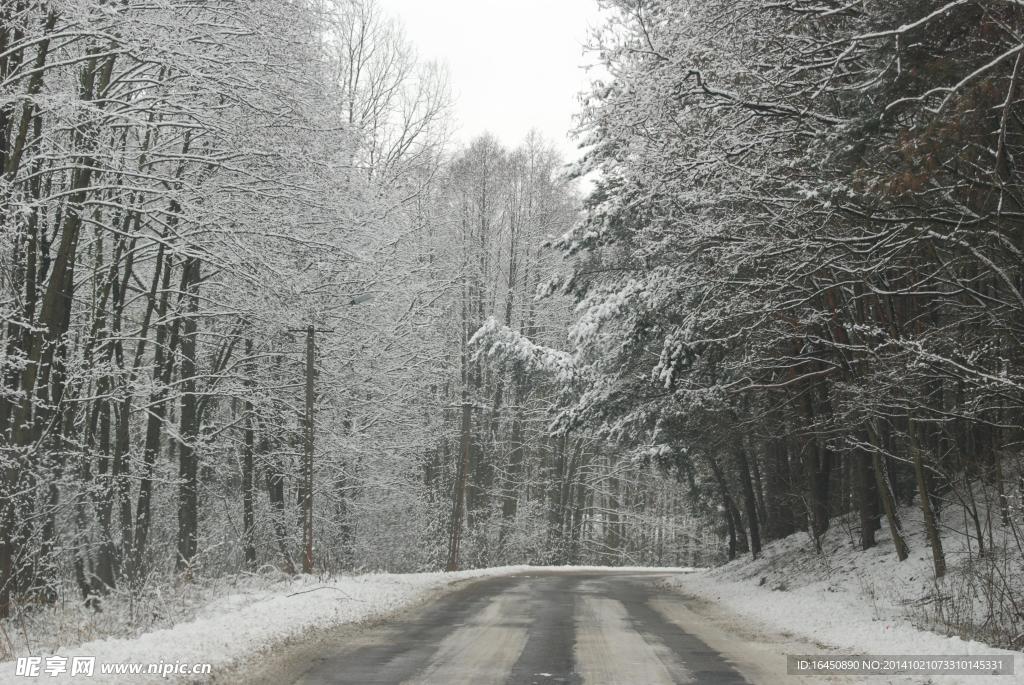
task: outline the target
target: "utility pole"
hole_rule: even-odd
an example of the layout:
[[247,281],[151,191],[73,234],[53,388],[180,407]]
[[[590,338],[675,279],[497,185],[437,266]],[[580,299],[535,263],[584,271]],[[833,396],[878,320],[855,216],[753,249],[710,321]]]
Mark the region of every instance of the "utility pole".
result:
[[[302,472],[303,491],[302,496],[303,542],[304,551],[303,562],[303,573],[312,573],[314,563],[313,546],[313,488],[314,426],[315,391],[314,387],[315,373],[315,336],[316,332],[333,333],[334,329],[318,329],[311,323],[304,329],[289,329],[290,332],[306,332],[306,366],[304,432],[304,456]],[[347,304],[350,306],[362,304],[373,299],[373,294],[364,294],[353,297]]]
[[[314,563],[313,548],[313,457],[314,453],[315,363],[315,334],[319,332],[330,333],[334,330],[317,329],[311,324],[304,329],[306,336],[306,363],[304,432],[304,455],[302,473],[303,492],[302,496],[303,534],[304,555],[303,560],[303,573],[312,573]],[[302,329],[290,329],[291,332],[302,332]]]

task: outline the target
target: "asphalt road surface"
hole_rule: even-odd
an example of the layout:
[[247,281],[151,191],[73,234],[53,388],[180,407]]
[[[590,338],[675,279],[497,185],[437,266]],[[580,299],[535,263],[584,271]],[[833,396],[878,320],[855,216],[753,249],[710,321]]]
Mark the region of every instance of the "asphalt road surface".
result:
[[664,596],[671,593],[657,587],[658,574],[626,573],[545,572],[494,578],[476,582],[396,620],[370,629],[356,640],[322,645],[301,673],[294,672],[282,681],[302,685],[430,684],[435,685],[667,685],[685,683],[716,685],[748,684],[735,665],[689,631]]

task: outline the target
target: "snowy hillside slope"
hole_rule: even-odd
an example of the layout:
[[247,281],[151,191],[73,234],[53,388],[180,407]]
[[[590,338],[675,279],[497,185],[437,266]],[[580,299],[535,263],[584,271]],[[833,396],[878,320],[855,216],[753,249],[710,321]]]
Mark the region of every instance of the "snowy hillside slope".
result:
[[[997,553],[979,562],[976,545],[964,533],[963,511],[951,506],[943,513],[944,544],[949,571],[939,583],[933,579],[931,555],[916,507],[901,510],[911,554],[908,559],[898,562],[884,518],[876,548],[861,552],[853,527],[846,517],[835,518],[823,541],[823,554],[813,554],[813,542],[804,531],[767,545],[757,560],[745,557],[716,568],[665,580],[665,584],[682,593],[714,603],[776,634],[791,635],[846,654],[987,655],[1015,655],[1015,677],[953,676],[890,679],[899,683],[934,683],[938,685],[1024,682],[1024,654],[996,648],[970,636],[998,634],[985,630],[1008,617],[994,614],[1014,612],[1016,602],[1024,602],[1024,595],[999,598],[1003,606],[994,609],[985,597],[988,574],[1015,574],[1010,582],[1019,583],[1024,566],[1012,538],[994,520],[990,520]],[[887,678],[871,677],[872,683],[885,683]],[[841,678],[835,682],[856,682],[857,678]]]

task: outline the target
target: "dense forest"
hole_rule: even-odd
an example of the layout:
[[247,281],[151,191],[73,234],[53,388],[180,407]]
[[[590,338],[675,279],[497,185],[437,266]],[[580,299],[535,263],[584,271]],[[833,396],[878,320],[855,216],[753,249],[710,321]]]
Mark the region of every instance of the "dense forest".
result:
[[468,346],[475,331],[490,316],[548,345],[565,346],[568,298],[535,299],[537,286],[565,267],[545,243],[572,227],[581,204],[552,145],[533,135],[511,151],[487,135],[463,147],[450,144],[450,96],[444,68],[418,59],[399,27],[372,2],[95,2],[5,2],[0,10],[0,105],[2,333],[0,428],[3,465],[0,614],[78,594],[94,607],[113,589],[141,591],[162,581],[273,567],[289,573],[370,569],[406,571],[519,562],[694,562],[711,547],[714,532],[700,533],[681,492],[585,430],[557,431],[550,426],[558,384],[517,364],[490,364]]
[[[1019,646],[1024,579],[1018,559],[1024,551],[1024,479],[1022,417],[1024,394],[1024,185],[1024,91],[1024,5],[1000,0],[916,1],[786,0],[770,3],[744,1],[620,0],[595,43],[607,75],[582,102],[581,133],[590,148],[578,171],[598,178],[582,220],[556,242],[573,268],[549,287],[578,301],[568,352],[554,360],[493,326],[491,349],[514,358],[533,358],[573,390],[559,416],[565,430],[585,427],[674,474],[725,524],[729,558],[803,529],[820,554],[823,534],[841,516],[860,548],[872,548],[882,525],[900,561],[910,553],[902,511],[923,525],[936,579],[947,573],[944,535],[966,535],[969,558],[955,560],[968,579],[961,587],[937,591],[934,601],[973,594],[986,608],[985,628]],[[940,523],[945,510],[964,520],[956,534]]]
[[[581,96],[578,134],[583,156],[567,170],[554,145],[533,134],[510,150],[491,135],[454,145],[445,68],[419,59],[399,27],[371,0],[192,0],[141,2],[16,0],[0,5],[0,459],[0,614],[74,594],[96,607],[111,590],[270,567],[287,571],[429,570],[520,563],[699,565],[759,552],[766,543],[805,530],[814,548],[840,516],[865,550],[883,527],[900,560],[910,553],[901,512],[914,511],[925,527],[935,578],[947,572],[942,511],[962,507],[975,563],[993,607],[1015,607],[1024,583],[1014,555],[1024,553],[1024,403],[1024,175],[1016,153],[1024,154],[1024,5],[1014,0],[781,0],[609,0],[590,47],[599,60],[591,92]],[[994,620],[1020,626],[1019,607]]]

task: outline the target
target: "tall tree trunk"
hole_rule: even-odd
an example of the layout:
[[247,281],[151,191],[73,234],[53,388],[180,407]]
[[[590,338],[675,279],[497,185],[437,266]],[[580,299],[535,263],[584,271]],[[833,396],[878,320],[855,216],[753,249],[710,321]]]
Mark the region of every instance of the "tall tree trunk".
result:
[[919,428],[914,419],[908,420],[909,448],[912,455],[918,491],[920,505],[927,535],[932,552],[935,577],[939,578],[945,575],[946,565],[941,538],[935,516],[931,507],[927,476],[925,471],[923,451],[920,442]]
[[790,481],[790,473],[789,456],[785,438],[777,437],[769,441],[768,450],[769,463],[766,474],[766,494],[767,536],[769,540],[781,539],[795,532],[795,522],[789,493]]
[[[271,467],[266,470],[266,476],[268,496],[273,518],[276,542],[285,570],[289,574],[294,576],[297,572],[297,568],[289,551],[288,539],[285,521],[285,479],[283,466],[275,459]],[[262,449],[260,453],[265,453],[267,449]]]
[[714,478],[718,486],[723,505],[723,512],[727,523],[729,538],[729,560],[735,559],[738,553],[746,553],[749,549],[746,534],[741,522],[739,512],[730,493],[726,479],[719,463],[709,452],[706,456],[708,462],[711,467]]
[[873,464],[877,488],[884,512],[886,516],[897,556],[901,562],[909,556],[909,548],[905,540],[898,511],[889,480],[888,472],[884,464],[880,437],[877,429],[869,423],[869,430],[873,436],[874,448],[872,452]]
[[866,453],[859,451],[852,455],[854,462],[854,482],[859,515],[860,533],[860,542],[862,550],[868,550],[876,545],[875,534],[880,522],[877,509],[878,495],[871,472],[872,468],[869,462],[870,456]]
[[463,521],[466,498],[466,485],[470,464],[471,436],[471,417],[472,407],[468,399],[468,390],[463,390],[462,417],[460,447],[460,455],[457,468],[453,498],[453,506],[450,527],[449,547],[446,571],[453,572],[458,570]]
[[253,340],[249,337],[246,341],[246,354],[247,384],[249,395],[244,404],[244,424],[242,466],[243,513],[243,545],[245,566],[252,571],[256,568],[257,559],[254,536],[255,530],[254,504],[255,500],[254,477],[254,457],[255,429],[254,406],[252,400],[255,383],[255,365],[253,361]]
[[183,266],[183,290],[186,300],[181,347],[180,377],[182,393],[180,415],[178,525],[176,570],[191,576],[191,566],[197,550],[198,526],[198,460],[197,443],[199,434],[196,387],[198,324],[197,318],[200,275],[200,259],[191,256],[185,258]]
[[[154,283],[161,282],[160,295],[156,305],[157,321],[152,375],[154,388],[149,397],[143,456],[135,514],[135,524],[129,559],[129,576],[133,582],[140,582],[145,574],[143,567],[149,532],[154,468],[160,452],[162,432],[167,413],[168,395],[167,389],[174,369],[174,353],[178,345],[180,317],[168,322],[170,287],[173,264],[162,248],[158,252]],[[183,291],[184,282],[179,292]],[[151,292],[156,293],[155,286]]]
[[744,505],[750,537],[750,551],[755,559],[759,556],[761,549],[761,538],[753,482],[748,455],[745,448],[741,445],[736,450],[737,461],[740,468],[740,474],[744,495]]

